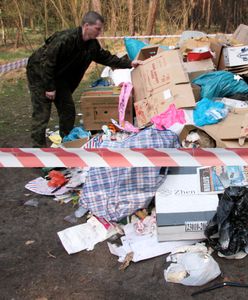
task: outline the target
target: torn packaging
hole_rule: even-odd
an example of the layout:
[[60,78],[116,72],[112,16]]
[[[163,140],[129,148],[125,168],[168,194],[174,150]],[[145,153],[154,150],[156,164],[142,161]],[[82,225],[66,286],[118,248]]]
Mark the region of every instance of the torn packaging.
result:
[[225,148],[243,148],[248,147],[248,143],[246,140],[248,133],[248,114],[246,108],[242,111],[234,112],[235,113],[230,112],[228,116],[223,120],[217,124],[207,125],[201,127],[197,127],[193,125],[185,125],[182,131],[179,136],[180,143],[184,140],[191,130],[198,128],[203,131],[216,141],[216,147]]
[[161,52],[154,56],[145,60],[142,65],[140,65],[132,71],[131,75],[134,88],[134,104],[138,125],[142,126],[149,122],[153,116],[163,112],[168,108],[170,104],[175,103],[176,108],[189,107],[195,107],[195,100],[189,80],[188,76],[183,67],[179,51],[175,50]]

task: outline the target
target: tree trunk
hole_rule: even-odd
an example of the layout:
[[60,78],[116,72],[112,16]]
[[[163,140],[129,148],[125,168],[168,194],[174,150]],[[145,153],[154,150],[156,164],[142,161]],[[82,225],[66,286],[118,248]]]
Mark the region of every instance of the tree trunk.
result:
[[134,0],[128,0],[128,15],[129,29],[129,33],[130,35],[134,35],[135,31],[134,22]]
[[6,45],[6,38],[5,27],[2,17],[2,11],[0,8],[0,18],[1,32],[2,38],[1,38],[3,45]]
[[207,20],[206,25],[209,30],[211,23],[211,0],[208,0],[207,7]]
[[48,22],[47,7],[47,0],[44,0],[44,19],[45,25],[44,23],[45,27],[45,38],[47,38],[48,34]]
[[159,0],[150,0],[149,5],[148,13],[148,17],[146,31],[146,35],[151,35],[153,31],[155,22],[156,20],[156,14],[159,2]]
[[100,0],[92,0],[92,4],[93,10],[101,14],[101,10],[102,12],[101,8],[101,4]]
[[63,12],[62,10],[61,12],[61,10],[55,2],[54,0],[49,0],[52,4],[57,12],[61,20],[61,23],[64,24],[65,27],[68,28],[69,28],[69,25],[65,18],[65,16]]
[[18,20],[16,20],[17,32],[15,48],[18,48],[20,43],[23,42],[24,42],[24,29],[22,17],[21,13],[17,0],[14,0],[14,4],[15,4],[18,16]]
[[112,35],[116,36],[117,24],[117,13],[116,0],[113,0],[111,3],[111,17],[110,26],[112,34]]

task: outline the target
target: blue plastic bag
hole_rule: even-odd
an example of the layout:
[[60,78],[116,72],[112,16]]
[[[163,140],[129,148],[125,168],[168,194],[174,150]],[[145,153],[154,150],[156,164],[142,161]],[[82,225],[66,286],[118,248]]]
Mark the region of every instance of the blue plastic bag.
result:
[[146,43],[135,39],[129,38],[124,37],[124,42],[126,49],[127,52],[130,59],[130,60],[134,60],[134,59],[140,50],[141,49],[145,46],[149,45]]
[[[151,45],[141,41],[135,39],[129,38],[124,37],[124,41],[126,49],[127,52],[130,59],[130,60],[134,60],[137,55],[142,48],[146,46],[151,46]],[[169,47],[167,46],[160,45],[158,46],[164,50],[169,50]]]
[[197,102],[197,106],[193,112],[193,119],[196,126],[201,126],[213,124],[217,123],[227,116],[228,112],[228,110],[225,106],[225,104],[221,102],[217,102],[210,100],[207,98],[203,98],[201,101]]
[[82,138],[86,138],[90,137],[91,133],[90,132],[85,130],[84,128],[80,127],[76,127],[74,128],[73,128],[69,134],[63,138],[63,142],[73,141],[74,140]]
[[240,80],[234,78],[238,78],[238,76],[230,72],[224,71],[216,71],[214,72],[206,73],[194,79],[192,82],[197,85],[201,86],[201,98],[207,98],[212,99],[215,97],[226,97],[231,96],[237,93],[244,94],[248,94],[248,85],[240,76]]

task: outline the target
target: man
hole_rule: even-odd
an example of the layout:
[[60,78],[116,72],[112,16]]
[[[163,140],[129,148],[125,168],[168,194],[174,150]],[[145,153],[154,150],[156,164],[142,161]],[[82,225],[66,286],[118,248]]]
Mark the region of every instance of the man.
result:
[[101,48],[100,44],[96,39],[102,31],[104,20],[102,16],[96,12],[90,10],[83,18],[81,26],[77,28],[55,33],[45,41],[45,44],[31,55],[28,61],[27,70],[27,74],[33,110],[32,117],[32,127],[31,136],[34,147],[46,147],[46,141],[45,132],[50,118],[52,101],[55,104],[59,118],[59,131],[62,138],[70,132],[73,128],[75,120],[75,106],[72,98],[72,94],[79,84],[91,62],[93,61],[104,65],[116,68],[128,68],[135,67],[140,63],[136,61],[131,62],[129,59],[120,58]]

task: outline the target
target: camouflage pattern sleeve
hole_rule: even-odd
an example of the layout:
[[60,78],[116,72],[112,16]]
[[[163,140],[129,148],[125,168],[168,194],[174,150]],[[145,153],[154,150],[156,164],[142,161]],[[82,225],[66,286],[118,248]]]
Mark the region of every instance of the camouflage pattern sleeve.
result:
[[99,43],[98,44],[98,48],[96,52],[95,57],[92,59],[97,63],[101,63],[99,64],[105,65],[110,67],[119,68],[131,68],[131,60],[130,60],[126,58],[120,58],[115,55],[112,55],[109,51],[102,49]]
[[56,90],[55,81],[55,77],[59,67],[61,68],[61,61],[60,57],[64,57],[64,53],[70,54],[71,50],[71,39],[69,34],[58,35],[55,33],[54,35],[47,40],[46,41],[45,49],[42,56],[41,62],[43,70],[44,81],[46,89],[46,91],[51,91]]
[[58,39],[55,38],[47,44],[44,52],[43,55],[41,63],[43,70],[44,79],[44,83],[46,88],[46,91],[51,91],[56,90],[55,81],[55,75],[57,60],[60,50],[63,45],[63,41],[57,38]]

